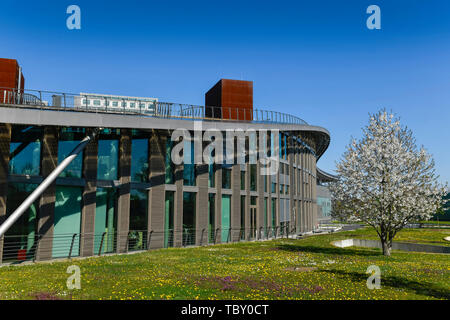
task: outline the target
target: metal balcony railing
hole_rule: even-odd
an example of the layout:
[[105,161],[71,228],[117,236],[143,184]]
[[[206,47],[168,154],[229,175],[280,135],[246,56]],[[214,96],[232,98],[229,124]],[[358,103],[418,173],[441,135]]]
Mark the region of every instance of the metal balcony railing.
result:
[[62,258],[68,259],[78,257],[82,254],[82,247],[89,252],[86,256],[98,256],[109,254],[148,250],[153,249],[175,247],[200,246],[246,241],[268,240],[273,239],[295,237],[297,233],[295,228],[289,228],[289,224],[271,227],[249,228],[213,228],[195,229],[185,228],[181,230],[170,229],[161,231],[147,230],[131,230],[126,233],[111,232],[60,234],[49,236],[41,236],[36,234],[22,235],[4,235],[1,242],[3,246],[0,262],[4,264],[13,264],[22,263],[26,261],[47,260]]
[[261,123],[300,124],[306,125],[307,124],[303,119],[289,114],[273,111],[258,109],[251,109],[227,107],[222,108],[213,106],[202,106],[164,102],[160,102],[149,99],[140,99],[106,96],[98,96],[45,91],[41,90],[20,90],[8,88],[0,88],[0,104],[8,105],[18,107],[56,110],[65,111],[75,111],[99,113],[103,113],[130,114],[162,118],[201,120],[228,121],[245,121]]

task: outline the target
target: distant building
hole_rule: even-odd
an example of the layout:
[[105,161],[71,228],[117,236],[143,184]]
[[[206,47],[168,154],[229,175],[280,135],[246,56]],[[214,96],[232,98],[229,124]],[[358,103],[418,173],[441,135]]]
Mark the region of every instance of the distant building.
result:
[[449,193],[443,198],[449,201],[444,205],[443,210],[444,213],[436,214],[433,216],[432,220],[449,221],[450,221],[450,193]]

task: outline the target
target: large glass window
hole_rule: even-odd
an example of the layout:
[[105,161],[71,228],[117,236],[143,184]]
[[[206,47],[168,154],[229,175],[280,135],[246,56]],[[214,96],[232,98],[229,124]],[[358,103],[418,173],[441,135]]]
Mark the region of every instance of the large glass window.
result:
[[283,149],[283,134],[281,133],[279,133],[279,155],[281,160],[283,157],[284,150]]
[[246,171],[240,171],[240,182],[241,188],[239,189],[244,190],[245,190],[245,183]]
[[132,189],[130,192],[130,215],[129,230],[134,231],[147,231],[147,224],[148,193],[146,190],[142,190]]
[[183,241],[184,245],[191,245],[195,244],[195,235],[196,213],[196,193],[188,192],[184,192],[183,195]]
[[168,184],[173,184],[174,182],[175,166],[171,158],[171,154],[174,142],[169,138],[166,143],[165,167],[165,183]]
[[80,239],[79,234],[81,230],[81,208],[82,188],[76,187],[57,186],[55,193],[54,226],[53,234],[54,236],[52,250],[52,258],[67,257],[69,254],[71,246],[72,246],[71,256],[78,256]]
[[40,175],[41,144],[42,129],[36,127],[18,126],[13,126],[11,136],[10,149],[9,174],[26,175]]
[[225,189],[231,189],[231,165],[227,165],[223,164],[222,167],[222,188]]
[[288,146],[287,141],[287,137],[288,136],[284,135],[284,144],[283,142],[284,149],[283,147],[284,151],[284,155],[283,155],[285,160],[287,160]]
[[210,188],[214,188],[215,186],[215,172],[216,172],[215,168],[215,164],[209,164],[208,167],[208,185]]
[[98,162],[97,179],[102,180],[116,180],[118,177],[118,166],[119,144],[119,140],[115,139],[106,140],[101,138],[98,142]]
[[[63,128],[61,130],[58,142],[58,163],[61,163],[74,149],[80,142],[83,138],[85,130],[81,129]],[[69,164],[59,176],[62,177],[67,177],[82,178],[82,172],[83,152],[80,152],[76,158]]]
[[187,141],[187,139],[184,143],[184,168],[183,173],[184,185],[189,186],[195,186],[196,184],[196,176],[194,160],[194,141]]
[[257,165],[255,164],[250,164],[250,190],[252,191],[256,191],[257,189]]
[[[37,220],[39,205],[39,200],[36,200],[19,218],[8,230],[4,236],[3,259],[4,262],[18,260],[32,259],[34,253],[36,241]],[[34,190],[38,186],[34,184],[12,183],[8,183],[8,189],[6,207],[6,217],[13,213]]]
[[174,230],[174,192],[172,191],[166,191],[165,196],[165,217],[164,224],[165,228],[164,237],[164,247],[171,247],[173,246]]
[[222,225],[221,240],[222,242],[226,242],[232,239],[229,239],[229,231],[231,224],[230,225],[231,211],[231,196],[229,195],[222,195],[222,206],[221,227]]
[[271,212],[272,220],[271,218],[272,227],[275,227],[276,225],[276,199],[272,198],[271,200],[272,204],[271,208]]
[[148,139],[133,139],[131,149],[131,181],[136,182],[147,182],[148,180],[149,169],[148,160]]
[[97,188],[96,199],[95,231],[94,232],[94,253],[98,254],[101,245],[101,253],[113,252],[115,248],[115,237],[117,221],[117,213],[116,209],[117,205],[117,190],[113,188]]
[[145,236],[147,233],[148,218],[147,214],[148,210],[148,192],[145,190],[140,190],[132,189],[130,192],[130,217],[129,228],[130,232],[129,237],[129,243],[128,248],[130,251],[135,250],[142,250],[146,248]]

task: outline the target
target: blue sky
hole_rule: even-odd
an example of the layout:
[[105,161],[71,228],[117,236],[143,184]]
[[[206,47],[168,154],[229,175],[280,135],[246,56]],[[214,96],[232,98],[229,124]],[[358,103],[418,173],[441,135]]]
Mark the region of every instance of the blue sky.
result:
[[[383,107],[393,111],[401,117],[402,123],[412,129],[419,145],[423,144],[434,157],[442,181],[450,181],[450,89],[450,1],[420,0],[270,1],[76,1],[15,1],[4,0],[0,3],[1,57],[17,59],[23,67],[27,88],[77,93],[84,92],[156,97],[165,101],[204,105],[204,93],[220,78],[252,80],[254,84],[254,106],[294,114],[313,124],[327,128],[331,134],[331,146],[318,163],[322,169],[332,172],[351,137],[361,137],[361,129],[367,122],[369,112],[373,113]],[[81,9],[81,30],[67,30],[66,25],[66,7],[76,3]],[[366,7],[376,3],[381,9],[381,30],[366,29]]]

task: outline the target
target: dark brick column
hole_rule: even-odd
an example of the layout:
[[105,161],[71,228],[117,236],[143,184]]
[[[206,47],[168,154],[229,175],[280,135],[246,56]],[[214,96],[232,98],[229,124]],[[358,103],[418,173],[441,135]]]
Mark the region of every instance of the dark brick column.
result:
[[165,158],[167,137],[161,134],[153,133],[149,141],[149,180],[151,184],[151,187],[149,191],[148,216],[148,229],[150,238],[149,241],[149,249],[165,247],[164,246],[165,214]]
[[[52,258],[53,233],[54,227],[55,192],[55,182],[45,190],[41,196],[40,201],[38,225],[38,233],[41,238],[38,245],[38,249],[36,257],[37,261],[48,260]],[[58,128],[53,126],[48,126],[44,128],[43,137],[41,147],[41,174],[44,179],[56,168],[58,160]]]
[[[82,213],[81,232],[82,234],[80,246],[80,255],[84,257],[94,255],[94,240],[95,224],[96,202],[96,186],[97,172],[98,150],[98,139],[93,139],[86,146],[83,153],[83,176],[86,183],[83,191],[82,202]],[[92,129],[88,129],[86,133],[88,134],[92,132]]]
[[183,174],[184,168],[183,164],[175,166],[175,181],[176,189],[174,197],[174,247],[182,247],[183,231]]
[[200,165],[196,165],[197,173],[196,183],[198,187],[197,197],[196,202],[196,245],[204,245],[208,243],[208,218],[209,214],[208,209],[208,177],[209,179],[208,164],[202,164]]
[[294,219],[295,209],[294,211],[295,204],[294,200],[295,188],[295,170],[293,166],[294,162],[295,153],[294,152],[294,143],[291,135],[288,138],[288,160],[289,164],[288,168],[289,174],[289,204],[290,202],[289,209],[289,232],[294,228],[294,224],[295,218]]
[[117,227],[117,253],[124,252],[127,250],[127,244],[129,228],[130,206],[130,190],[131,176],[130,178],[131,170],[131,135],[130,130],[123,130],[122,128],[119,143],[119,182],[120,184],[119,189],[118,204]]
[[[240,188],[241,182],[240,184],[241,165],[237,163],[232,165],[231,178],[232,189],[231,204],[231,222],[230,226],[232,229],[232,234],[231,241],[239,241],[240,230],[241,226],[240,213],[241,215],[240,208]],[[237,162],[237,157],[235,157],[235,162]],[[234,149],[238,152],[239,150]]]
[[[5,221],[6,213],[7,191],[8,187],[9,157],[10,150],[11,130],[11,126],[8,124],[0,124],[0,225]],[[2,263],[3,247],[3,236],[0,239],[0,264]]]
[[258,162],[256,170],[257,170],[257,190],[258,194],[257,203],[257,218],[256,216],[257,222],[256,224],[257,228],[257,238],[260,239],[263,235],[264,229],[263,231],[264,225],[264,203],[265,199],[264,194],[264,175],[261,175],[261,171],[262,167],[260,163],[261,162]]
[[215,177],[216,189],[215,210],[215,229],[216,229],[220,228],[218,232],[214,231],[216,236],[216,243],[220,243],[221,241],[221,230],[222,226],[221,222],[222,212],[222,169],[220,164],[219,163],[216,167]]
[[[250,173],[251,169],[250,168],[249,160],[247,157],[245,167],[246,165],[245,180],[245,189],[246,193],[245,202],[245,214],[244,218],[245,224],[245,229],[244,231],[245,239],[249,239],[251,233],[250,206],[251,201],[250,188],[251,177]],[[248,145],[247,143],[246,149],[248,152]]]

